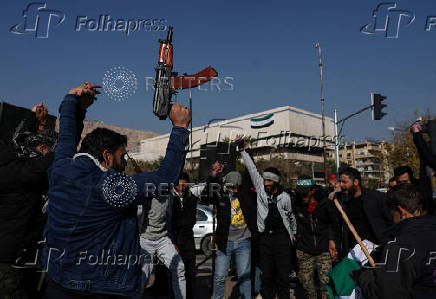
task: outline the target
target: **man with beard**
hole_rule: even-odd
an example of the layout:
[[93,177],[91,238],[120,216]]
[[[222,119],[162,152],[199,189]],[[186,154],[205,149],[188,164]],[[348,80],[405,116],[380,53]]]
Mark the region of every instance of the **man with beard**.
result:
[[44,293],[45,299],[72,298],[116,298],[120,296],[138,296],[143,292],[144,282],[141,270],[143,261],[140,253],[139,234],[137,218],[137,206],[155,196],[155,191],[176,182],[183,166],[188,135],[187,127],[191,119],[190,110],[176,103],[172,107],[169,116],[173,125],[165,157],[157,171],[145,172],[129,176],[124,174],[127,137],[111,130],[100,128],[96,129],[84,137],[78,154],[77,147],[81,137],[77,129],[78,115],[84,116],[88,107],[94,103],[100,86],[86,83],[70,90],[60,105],[60,120],[59,137],[53,164],[49,171],[49,204],[47,210],[48,217],[44,232],[46,242],[43,252],[43,264],[47,272],[47,286]]
[[328,250],[334,248],[337,236],[337,219],[333,202],[324,197],[321,191],[315,184],[314,180],[310,176],[302,175],[298,178],[296,187],[297,199],[300,205],[296,208],[297,228],[298,233],[296,243],[298,263],[299,268],[298,277],[309,299],[317,299],[317,293],[314,282],[314,266],[316,265],[320,284],[320,288],[323,299],[329,298],[326,286],[329,280],[327,275],[332,266],[332,260],[337,259],[335,250]]
[[241,150],[242,159],[250,176],[257,193],[257,226],[260,234],[259,241],[260,263],[262,274],[262,286],[261,295],[263,299],[274,298],[277,292],[279,298],[289,298],[290,290],[290,272],[292,268],[291,261],[291,252],[292,240],[294,242],[297,228],[295,216],[292,209],[291,200],[289,194],[285,192],[279,183],[280,179],[280,173],[277,168],[272,167],[266,168],[262,175],[258,172],[257,168],[249,154],[245,150],[249,148],[244,140]]
[[26,270],[26,262],[34,262],[37,255],[37,245],[42,239],[42,233],[45,221],[43,212],[44,198],[48,189],[48,182],[47,171],[54,159],[54,147],[57,137],[56,132],[47,128],[41,127],[41,123],[37,121],[39,112],[47,114],[47,109],[40,104],[31,109],[36,113],[36,118],[23,120],[18,127],[11,144],[1,141],[0,142],[0,239],[3,244],[0,248],[0,298],[26,298],[36,294],[37,281],[40,273],[33,269]]
[[189,175],[183,171],[179,178],[178,183],[175,187],[175,192],[173,200],[172,225],[173,225],[172,236],[175,244],[181,257],[185,267],[186,287],[186,298],[191,299],[193,298],[195,287],[196,265],[196,253],[193,229],[196,222],[196,208],[198,199],[189,191]]
[[[347,167],[340,172],[340,192],[330,194],[330,198],[336,196],[343,207],[350,221],[353,225],[362,240],[367,240],[375,244],[383,244],[389,236],[387,230],[392,224],[392,218],[386,205],[386,198],[384,194],[380,192],[363,188],[361,184],[361,175],[357,170],[351,167]],[[340,248],[331,248],[331,250],[338,250],[340,258],[345,257],[348,253],[357,243],[354,237],[343,220],[340,229],[341,233]]]

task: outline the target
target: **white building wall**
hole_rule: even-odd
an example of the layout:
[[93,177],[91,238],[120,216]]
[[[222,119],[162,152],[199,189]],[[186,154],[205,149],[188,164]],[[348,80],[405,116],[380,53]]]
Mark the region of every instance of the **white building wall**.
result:
[[[321,115],[297,108],[285,106],[253,114],[243,116],[227,120],[215,122],[205,126],[193,128],[193,147],[192,158],[198,158],[200,145],[213,142],[222,141],[225,139],[233,139],[238,135],[250,136],[254,142],[252,146],[256,147],[273,146],[283,146],[284,144],[292,146],[301,146],[308,145],[312,147],[322,147],[322,128]],[[139,153],[132,153],[133,158],[141,160],[153,160],[165,155],[165,151],[169,140],[169,134],[163,135],[141,141],[141,149]],[[274,123],[268,127],[264,128],[251,128],[250,119],[260,117],[271,113],[274,113]],[[332,118],[326,117],[326,131],[327,141],[332,141],[334,136],[334,127]],[[301,160],[309,160],[319,162],[320,158],[314,159],[310,159],[310,151],[308,155],[293,153],[288,153],[289,158]],[[291,133],[305,137],[291,137]],[[188,153],[187,158],[191,158],[191,153]]]

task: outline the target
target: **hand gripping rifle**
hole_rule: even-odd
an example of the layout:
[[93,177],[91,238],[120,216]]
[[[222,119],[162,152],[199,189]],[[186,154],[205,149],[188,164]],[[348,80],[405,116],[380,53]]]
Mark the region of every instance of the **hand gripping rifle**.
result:
[[198,86],[207,82],[219,74],[210,66],[195,74],[191,75],[177,76],[177,72],[172,72],[173,64],[173,48],[172,41],[173,29],[170,25],[166,41],[159,39],[160,47],[157,67],[155,69],[156,71],[155,90],[153,102],[153,112],[159,119],[163,120],[167,118],[171,109],[171,98],[173,94],[175,94],[177,89],[184,89]]

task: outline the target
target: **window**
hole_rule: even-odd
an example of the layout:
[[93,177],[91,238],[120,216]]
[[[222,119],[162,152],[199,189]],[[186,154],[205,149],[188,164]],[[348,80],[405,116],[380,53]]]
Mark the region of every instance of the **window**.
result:
[[202,211],[198,209],[197,208],[196,215],[196,220],[199,221],[207,221],[207,217],[205,213]]

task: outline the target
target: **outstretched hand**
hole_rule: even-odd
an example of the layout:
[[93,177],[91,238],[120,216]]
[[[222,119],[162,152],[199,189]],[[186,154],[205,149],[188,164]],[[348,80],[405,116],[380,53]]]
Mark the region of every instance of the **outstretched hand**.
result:
[[176,103],[172,105],[169,117],[170,117],[171,120],[174,127],[175,126],[186,128],[188,127],[191,121],[191,110],[183,106],[178,103]]
[[42,101],[41,103],[37,104],[32,107],[31,111],[36,113],[37,111],[44,110],[44,108],[47,112],[47,108],[43,106],[43,105]]
[[49,110],[45,107],[44,107],[42,102],[38,104],[37,104],[32,108],[32,112],[34,112],[35,113],[38,124],[38,130],[42,131],[43,130],[44,130],[47,125],[48,111]]
[[237,135],[233,141],[237,146],[239,151],[242,151],[248,149],[248,145],[245,139],[244,139],[242,135]]
[[419,124],[416,123],[412,125],[410,129],[411,132],[415,134],[415,133],[419,133],[422,132],[422,126]]
[[90,84],[89,82],[85,82],[85,83],[77,87],[73,88],[69,90],[68,94],[72,94],[77,96],[78,103],[81,108],[85,110],[90,106],[93,104],[96,99],[95,95],[100,93],[97,89],[97,88],[101,88],[101,86],[96,84]]

